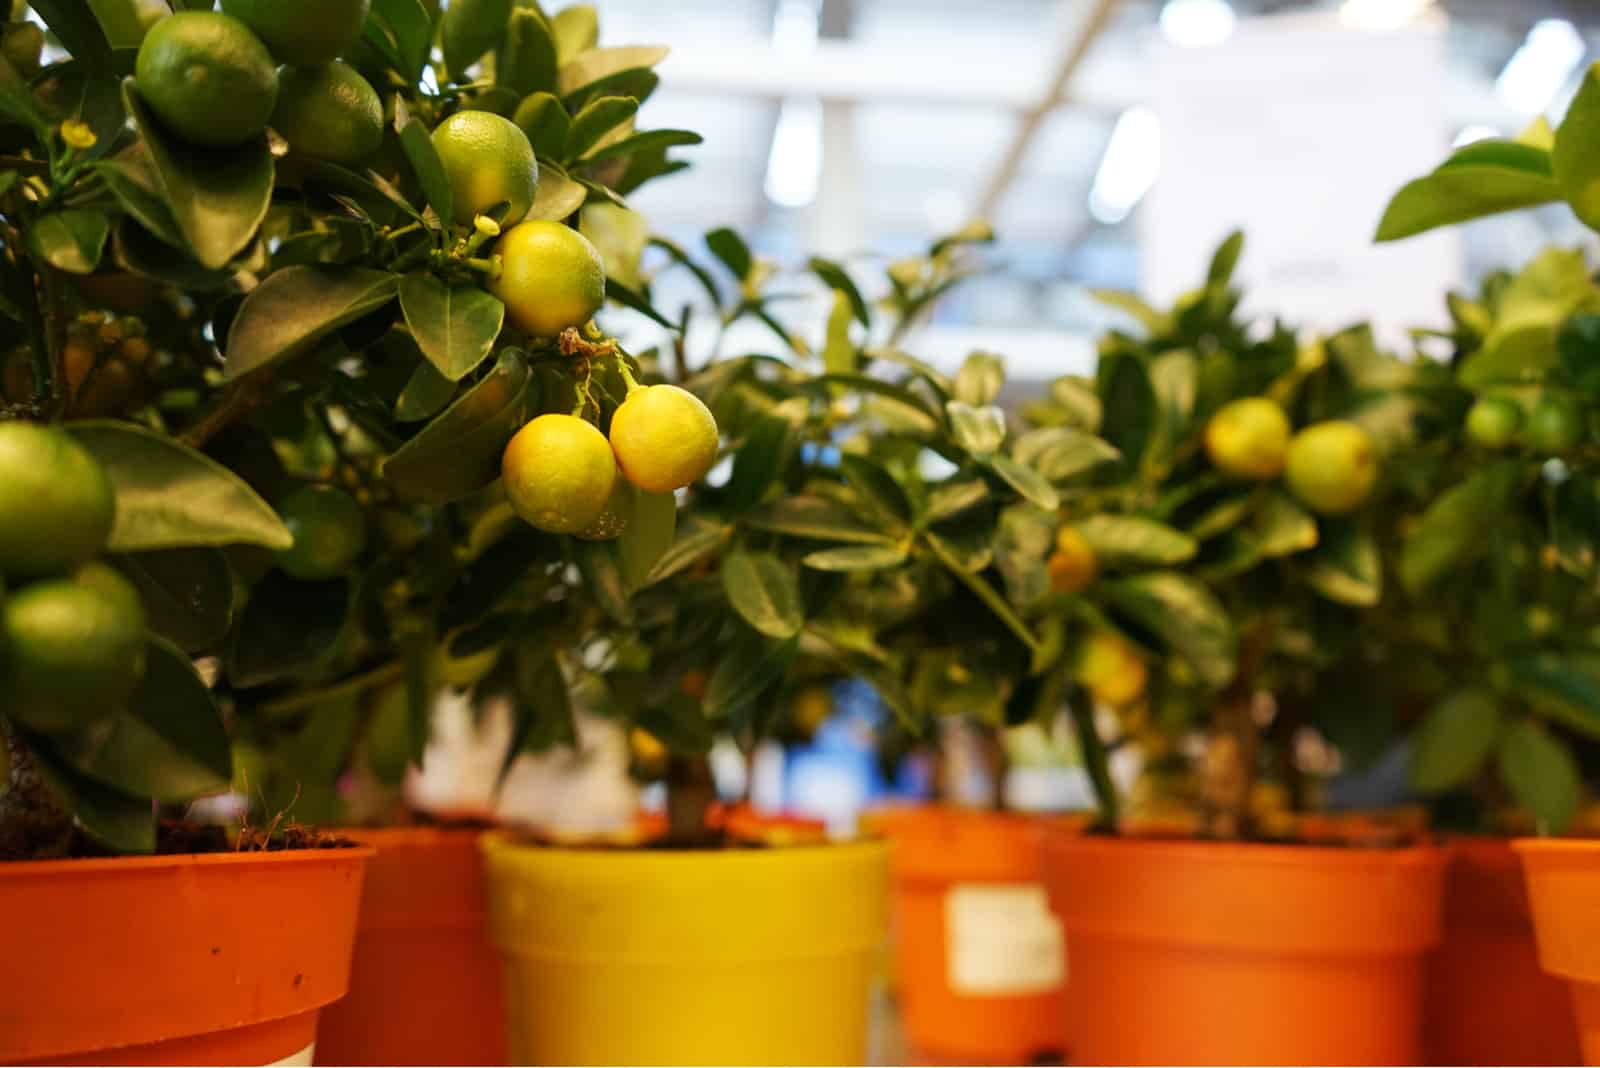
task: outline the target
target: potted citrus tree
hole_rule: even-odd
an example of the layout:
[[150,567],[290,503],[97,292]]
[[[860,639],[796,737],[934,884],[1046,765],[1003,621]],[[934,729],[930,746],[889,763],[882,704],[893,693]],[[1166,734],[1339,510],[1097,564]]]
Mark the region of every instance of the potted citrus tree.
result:
[[[1581,250],[1549,249],[1520,271],[1490,276],[1479,299],[1451,298],[1450,363],[1436,375],[1441,408],[1453,417],[1442,435],[1437,496],[1415,519],[1398,562],[1401,581],[1423,606],[1412,647],[1422,656],[1445,657],[1446,684],[1437,686],[1413,741],[1412,782],[1428,792],[1468,789],[1488,814],[1470,829],[1504,833],[1516,829],[1492,817],[1509,802],[1528,815],[1537,834],[1557,836],[1572,829],[1584,778],[1579,757],[1595,735],[1592,584],[1594,523],[1587,505],[1592,480],[1593,326],[1598,296]],[[1586,1058],[1596,1058],[1594,992],[1600,973],[1595,941],[1568,895],[1595,878],[1595,849],[1582,840],[1542,838],[1515,843],[1526,870],[1527,896],[1504,840],[1479,839],[1457,842],[1451,900],[1463,903],[1461,933],[1446,946],[1484,954],[1498,974],[1531,970],[1530,914],[1545,969],[1570,981]],[[1434,172],[1407,185],[1390,203],[1377,237],[1389,241],[1493,213],[1564,200],[1591,226],[1595,220],[1585,197],[1598,167],[1589,132],[1600,103],[1600,84],[1591,69],[1558,130],[1540,121],[1514,141],[1489,140],[1462,147]],[[1512,1003],[1523,1025],[1513,1035],[1445,1023],[1464,1014],[1442,1004],[1431,1025],[1442,1041],[1474,1042],[1473,1056],[1497,1058],[1530,1030],[1551,1043],[1540,1055],[1570,1062],[1574,1050],[1569,1020],[1549,988],[1531,979],[1518,987],[1542,995]],[[1456,1009],[1498,1000],[1497,992],[1452,987]],[[1468,609],[1472,613],[1441,642],[1434,613]]]
[[[1068,1018],[1075,1055],[1097,1062],[1336,1060],[1355,1064],[1416,1058],[1421,959],[1438,939],[1441,852],[1406,839],[1305,820],[1327,771],[1306,758],[1307,730],[1335,737],[1344,718],[1320,682],[1361,638],[1363,613],[1381,597],[1383,567],[1372,516],[1391,490],[1382,458],[1407,449],[1415,431],[1409,365],[1379,352],[1365,329],[1303,339],[1281,324],[1252,325],[1238,314],[1239,294],[1229,281],[1243,245],[1237,234],[1218,250],[1203,286],[1161,312],[1127,296],[1111,298],[1138,322],[1141,335],[1109,334],[1094,379],[1066,379],[1030,410],[1036,419],[1069,423],[1078,411],[1099,409],[1103,436],[1121,453],[1097,484],[1133,545],[1169,547],[1201,596],[1166,578],[1104,579],[1105,620],[1150,664],[1143,697],[1114,714],[1096,715],[1089,685],[1067,690],[1090,767],[1103,766],[1108,745],[1137,753],[1143,768],[1125,807],[1106,775],[1099,775],[1104,833],[1048,838],[1045,873],[1072,952]],[[1181,655],[1157,656],[1162,642]]]

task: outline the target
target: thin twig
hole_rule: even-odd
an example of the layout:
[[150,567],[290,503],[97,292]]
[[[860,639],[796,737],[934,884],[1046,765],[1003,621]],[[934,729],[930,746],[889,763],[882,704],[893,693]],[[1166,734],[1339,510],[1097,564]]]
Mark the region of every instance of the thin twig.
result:
[[205,416],[179,436],[179,441],[192,448],[200,449],[218,434],[249,413],[265,399],[271,374],[263,371],[230,382],[223,390],[217,402]]

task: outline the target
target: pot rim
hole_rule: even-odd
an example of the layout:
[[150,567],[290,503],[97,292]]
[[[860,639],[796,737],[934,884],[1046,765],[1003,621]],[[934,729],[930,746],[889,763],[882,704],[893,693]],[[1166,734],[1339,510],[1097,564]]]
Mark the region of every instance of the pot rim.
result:
[[1068,834],[1051,827],[1045,833],[1045,847],[1050,850],[1071,849],[1086,851],[1118,852],[1141,848],[1176,855],[1215,859],[1231,855],[1233,860],[1277,868],[1390,866],[1399,863],[1424,867],[1444,863],[1449,857],[1449,848],[1434,841],[1386,847],[1272,843]]
[[82,873],[119,872],[175,867],[204,867],[217,865],[274,864],[300,864],[331,860],[368,859],[376,855],[377,850],[368,844],[273,851],[232,851],[212,853],[134,854],[120,856],[30,861],[0,861],[0,879],[19,877]]
[[662,848],[645,845],[582,845],[550,844],[526,840],[510,828],[498,828],[483,832],[480,846],[485,853],[527,850],[541,855],[575,857],[661,858],[666,862],[683,862],[703,858],[718,858],[725,862],[731,857],[745,862],[803,852],[873,850],[887,848],[889,840],[881,833],[867,833],[848,839],[716,848]]

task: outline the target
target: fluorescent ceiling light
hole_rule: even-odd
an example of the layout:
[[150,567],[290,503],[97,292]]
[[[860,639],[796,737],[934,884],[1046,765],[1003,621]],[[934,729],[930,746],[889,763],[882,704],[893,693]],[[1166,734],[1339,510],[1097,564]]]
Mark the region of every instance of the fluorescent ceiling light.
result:
[[1581,64],[1587,52],[1586,42],[1571,22],[1563,19],[1544,19],[1535,24],[1496,80],[1496,92],[1509,106],[1526,116],[1536,115],[1548,108]]
[[1349,27],[1366,30],[1390,30],[1402,27],[1413,21],[1433,6],[1435,0],[1345,0],[1340,10],[1340,19]]
[[1227,0],[1167,0],[1161,11],[1159,19],[1161,30],[1168,40],[1182,47],[1206,47],[1220,44],[1231,35],[1236,21],[1235,11]]
[[817,197],[822,160],[822,103],[816,97],[791,97],[784,100],[772,139],[764,186],[767,197],[776,205],[787,208],[802,208],[810,205]]
[[1160,168],[1160,131],[1158,119],[1149,108],[1135,107],[1124,112],[1118,120],[1095,178],[1089,199],[1089,209],[1094,219],[1112,226],[1123,221],[1154,184]]

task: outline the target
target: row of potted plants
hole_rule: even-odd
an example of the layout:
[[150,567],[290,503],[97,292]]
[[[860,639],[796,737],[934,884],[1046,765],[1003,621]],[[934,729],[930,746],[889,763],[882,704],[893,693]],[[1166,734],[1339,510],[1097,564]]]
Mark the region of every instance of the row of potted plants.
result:
[[[705,236],[714,263],[652,233],[625,199],[696,135],[634,129],[663,48],[599,46],[593,9],[483,0],[318,2],[348,25],[308,46],[285,28],[312,5],[32,3],[52,34],[15,19],[0,40],[2,312],[26,339],[8,356],[0,440],[0,555],[9,783],[0,800],[0,895],[32,947],[6,956],[0,1060],[266,1063],[316,1055],[330,1063],[849,1062],[864,1056],[868,990],[887,913],[890,851],[880,838],[822,845],[814,828],[718,809],[707,754],[719,735],[753,748],[829,679],[866,678],[909,731],[953,713],[995,728],[1069,712],[1102,806],[1096,823],[882,816],[897,857],[904,974],[947,980],[905,1004],[913,1039],[940,1053],[1013,1059],[1066,1044],[1087,1061],[1416,1061],[1425,953],[1440,941],[1445,854],[1404,823],[1315,818],[1327,778],[1409,735],[1414,786],[1483,829],[1509,804],[1549,834],[1573,824],[1597,711],[1589,630],[1597,525],[1589,473],[1593,286],[1580,255],[1554,252],[1452,304],[1446,361],[1394,359],[1361,328],[1314,340],[1240,316],[1232,238],[1199,288],[1166,313],[1114,296],[1141,329],[1106,337],[1094,376],[1061,378],[1013,417],[997,406],[1004,361],[980,352],[949,376],[903,350],[918,321],[968,270],[988,231],[975,225],[889,267],[882,298],[870,301],[838,263],[807,263],[833,302],[819,345],[785,325],[786,277],[726,229]],[[637,770],[668,785],[663,826],[578,844],[482,830],[479,813],[446,813],[440,827],[372,829],[409,820],[398,783],[426,749],[435,697],[447,688],[512,705],[515,755],[572,742],[576,707],[633,729]],[[1397,237],[1492,210],[1564,198],[1587,217],[1589,81],[1562,128],[1469,147],[1397,197],[1380,236]],[[1592,983],[1593,932],[1554,936],[1559,905],[1583,902],[1588,850],[1527,846],[1547,969]],[[1509,852],[1467,850],[1495,872],[1490,923],[1527,976],[1528,926]],[[690,368],[688,338],[751,320],[771,330],[772,349]],[[589,321],[607,300],[654,320],[664,340],[634,354]],[[228,835],[186,821],[186,803],[232,788],[249,802],[244,827]],[[711,315],[656,308],[652,274],[668,269],[701,282]],[[221,123],[185,84],[226,77],[264,104]],[[1529,1004],[1558,1061],[1572,1050],[1547,987]],[[1109,751],[1138,753],[1144,770],[1128,798],[1113,788]],[[1463,982],[1463,1005],[1509,1002]]]

